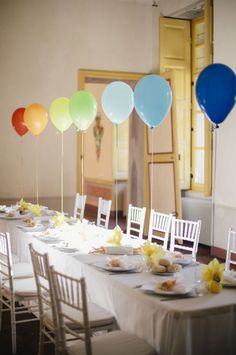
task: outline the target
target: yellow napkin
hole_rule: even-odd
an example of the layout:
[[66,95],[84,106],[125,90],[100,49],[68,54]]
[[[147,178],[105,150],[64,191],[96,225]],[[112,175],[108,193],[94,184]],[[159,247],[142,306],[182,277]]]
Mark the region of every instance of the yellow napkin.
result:
[[42,208],[43,207],[37,204],[33,205],[35,204],[27,204],[29,205],[28,208],[31,213],[36,216],[40,216],[41,214]]
[[165,255],[165,252],[163,248],[155,243],[150,243],[148,240],[141,248],[141,254],[145,256],[146,257],[147,265],[151,267],[157,263],[159,259]]
[[218,260],[219,259],[214,258],[209,264],[203,267],[202,274],[202,279],[207,282],[208,290],[212,293],[218,293],[221,291],[222,287],[223,273],[225,268],[225,264],[220,264]]
[[114,246],[120,246],[121,244],[121,242],[123,234],[121,228],[117,225],[114,229],[111,238],[107,240],[107,244],[108,243]]
[[20,208],[24,210],[28,210],[30,204],[23,200],[25,199],[21,198],[20,203],[19,201]]
[[63,223],[68,221],[68,218],[62,213],[58,212],[57,211],[55,216],[51,218],[51,221],[57,226],[59,226],[63,224]]

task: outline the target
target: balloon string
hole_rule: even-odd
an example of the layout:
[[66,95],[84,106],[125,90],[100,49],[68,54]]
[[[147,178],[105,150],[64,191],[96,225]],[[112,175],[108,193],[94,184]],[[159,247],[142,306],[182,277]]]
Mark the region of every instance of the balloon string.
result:
[[154,159],[153,144],[153,128],[151,128],[151,195],[150,208],[152,211],[153,205],[153,177],[154,169],[153,171],[154,167],[154,161],[153,157]]
[[36,184],[36,202],[38,205],[39,201],[39,190],[38,183],[39,185],[38,170],[38,136],[36,136],[35,139],[35,168]]
[[84,140],[83,131],[81,131],[82,136],[81,143],[81,173],[82,177],[81,175],[82,189],[82,197],[84,193]]
[[63,192],[64,182],[64,163],[63,165],[64,161],[64,146],[63,133],[62,131],[61,138],[61,213],[63,213],[64,209],[63,202],[63,198],[64,190]]
[[20,180],[20,184],[21,198],[25,197],[23,195],[23,147],[22,142],[23,144],[22,135],[20,138],[20,178],[21,176]]
[[213,139],[214,146],[213,153],[213,167],[212,186],[212,210],[211,223],[212,249],[212,255],[214,258],[215,250],[215,190],[216,172],[216,165],[217,147],[217,130],[218,126],[217,125],[215,126],[214,124],[213,129],[214,136]]
[[115,196],[116,202],[116,226],[118,226],[118,178],[119,160],[119,153],[118,136],[118,124],[115,124],[116,138],[116,169],[115,178],[115,182],[116,198]]

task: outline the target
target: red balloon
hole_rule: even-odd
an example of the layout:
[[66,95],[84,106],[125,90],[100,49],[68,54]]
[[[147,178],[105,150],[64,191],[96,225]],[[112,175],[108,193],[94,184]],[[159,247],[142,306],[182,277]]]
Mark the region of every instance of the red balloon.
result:
[[28,132],[28,129],[24,121],[24,116],[25,108],[22,107],[15,110],[12,116],[12,125],[17,133],[21,136],[22,136]]

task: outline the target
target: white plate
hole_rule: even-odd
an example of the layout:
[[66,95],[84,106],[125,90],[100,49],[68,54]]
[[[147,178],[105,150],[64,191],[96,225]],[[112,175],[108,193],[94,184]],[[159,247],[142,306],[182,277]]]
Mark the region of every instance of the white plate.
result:
[[27,218],[29,216],[31,216],[31,214],[19,214],[12,216],[14,217],[7,216],[7,214],[0,214],[0,218],[10,220],[17,220]]
[[76,248],[74,247],[73,247],[57,246],[55,248],[65,253],[72,253],[80,251]]
[[23,226],[18,225],[17,227],[26,232],[30,232],[32,233],[42,231],[43,231],[47,228],[45,226],[41,224],[38,224],[33,227]]
[[35,235],[35,237],[41,240],[41,241],[49,243],[49,242],[54,243],[62,242],[61,241],[61,239],[57,236],[49,236],[39,235]]
[[152,271],[152,274],[160,276],[173,276],[174,274],[174,272],[158,272]]
[[110,266],[103,262],[96,262],[98,263],[94,263],[93,265],[99,268],[103,269],[107,271],[118,272],[126,272],[133,271],[137,269],[137,266],[132,264],[126,265],[123,267],[114,267]]
[[151,292],[156,294],[159,295],[184,295],[190,293],[192,290],[192,286],[188,285],[179,285],[179,290],[177,290],[178,285],[177,283],[176,290],[174,289],[170,290],[170,291],[159,289],[155,287],[156,283],[150,283],[148,284],[144,284],[141,289],[145,291]]

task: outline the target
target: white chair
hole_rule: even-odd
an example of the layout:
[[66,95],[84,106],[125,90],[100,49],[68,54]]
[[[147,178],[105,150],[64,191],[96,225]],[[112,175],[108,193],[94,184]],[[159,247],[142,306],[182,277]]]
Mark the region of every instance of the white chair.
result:
[[[45,342],[45,335],[48,340],[54,344],[57,349],[58,345],[58,341],[56,328],[58,325],[56,320],[57,316],[57,312],[55,308],[55,303],[53,300],[54,295],[49,273],[49,259],[47,254],[42,254],[36,251],[30,243],[29,247],[34,271],[38,294],[38,295],[40,326],[39,354],[43,354],[43,350]],[[89,301],[88,306],[88,313],[90,318],[89,325],[92,332],[104,330],[110,331],[114,329],[115,325],[115,320],[112,314],[96,304]],[[65,306],[63,309],[67,315],[67,320],[66,327],[73,330],[77,328],[81,321],[80,318],[76,318],[75,311]],[[76,321],[71,321],[73,316]],[[82,317],[78,313],[76,317]],[[67,288],[66,292],[69,292]]]
[[[59,349],[62,353],[74,355],[78,354],[83,355],[119,355],[123,354],[132,355],[154,355],[155,353],[154,349],[147,343],[136,336],[123,331],[113,331],[102,335],[98,335],[91,338],[91,332],[89,326],[89,314],[87,304],[85,278],[77,279],[65,275],[54,270],[51,266],[50,271],[56,303],[56,308],[58,316],[58,325],[57,329],[60,342],[60,347]],[[66,324],[69,322],[75,322],[76,314],[80,314],[78,325],[77,329],[83,329],[83,332],[70,329]],[[62,310],[65,306],[72,309],[70,317]],[[66,337],[68,333],[77,340],[68,342],[66,342]]]
[[73,217],[75,218],[79,218],[81,222],[82,221],[84,217],[84,215],[86,200],[87,196],[85,195],[81,195],[78,193],[76,193],[74,209],[74,212]]
[[167,214],[156,212],[152,209],[150,215],[149,225],[148,238],[150,242],[154,241],[152,240],[161,242],[162,245],[165,250],[167,250],[168,243],[170,231],[172,216],[172,214]]
[[197,253],[200,233],[201,227],[201,220],[195,221],[184,220],[176,219],[174,216],[172,219],[171,229],[171,233],[170,250],[172,252],[177,249],[184,250],[191,252],[192,257],[195,258]]
[[225,270],[229,271],[230,269],[230,264],[235,265],[236,265],[236,231],[231,228],[230,227],[228,233],[227,250],[226,257]]
[[97,222],[97,226],[102,227],[107,229],[109,225],[110,214],[112,201],[110,200],[106,200],[99,197],[98,202]]
[[[37,299],[37,291],[34,278],[24,278],[18,275],[18,278],[14,278],[10,241],[10,237],[8,233],[0,233],[0,330],[1,328],[2,312],[8,311],[10,312],[12,344],[12,353],[15,354],[17,349],[16,336],[16,325],[19,323],[23,323],[38,320],[29,313],[32,312],[37,312],[38,308]],[[23,314],[29,315],[23,319],[18,318]],[[18,306],[14,303],[18,302]],[[5,308],[1,308],[4,304]]]
[[127,224],[126,235],[136,239],[142,239],[143,237],[144,222],[145,220],[146,207],[141,208],[133,206],[131,205],[133,204],[129,204],[128,211]]

